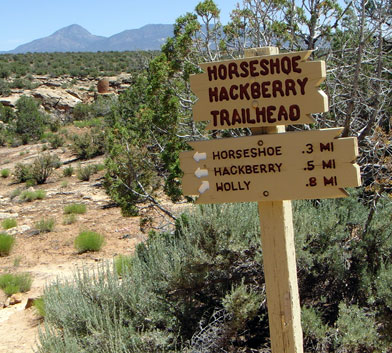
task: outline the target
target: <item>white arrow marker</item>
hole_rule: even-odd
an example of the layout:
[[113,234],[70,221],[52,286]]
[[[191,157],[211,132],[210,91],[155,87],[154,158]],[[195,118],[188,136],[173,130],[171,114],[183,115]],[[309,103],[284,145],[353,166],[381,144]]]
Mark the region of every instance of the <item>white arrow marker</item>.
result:
[[207,159],[207,155],[206,153],[202,153],[196,152],[193,156],[193,157],[196,162],[199,162],[201,160],[205,160]]
[[194,174],[199,178],[200,178],[208,176],[208,171],[207,169],[203,169],[197,168],[197,169]]
[[209,190],[209,182],[207,181],[202,181],[202,185],[200,186],[198,190],[200,194],[202,194],[208,190]]

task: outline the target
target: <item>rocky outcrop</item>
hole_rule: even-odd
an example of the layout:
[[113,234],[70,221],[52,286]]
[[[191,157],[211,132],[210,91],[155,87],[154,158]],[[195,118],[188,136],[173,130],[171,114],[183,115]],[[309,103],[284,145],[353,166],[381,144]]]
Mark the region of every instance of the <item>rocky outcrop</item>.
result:
[[82,102],[82,100],[77,98],[73,95],[69,94],[66,90],[59,88],[53,89],[46,87],[40,87],[31,92],[32,96],[40,100],[42,105],[45,109],[50,111],[54,110],[67,111],[71,110],[75,105]]
[[91,104],[100,95],[115,95],[125,90],[131,85],[132,79],[132,74],[124,73],[120,75],[111,77],[106,77],[100,80],[93,78],[81,78],[76,81],[74,78],[68,76],[56,77],[40,76],[38,75],[34,76],[31,82],[34,88],[28,89],[12,89],[10,95],[6,97],[0,95],[0,103],[15,109],[17,100],[23,95],[36,98],[41,104],[42,111],[49,113],[54,120],[58,120],[65,123],[72,121],[73,118],[72,113],[74,107],[79,103]]
[[4,106],[8,106],[14,108],[16,104],[16,101],[20,98],[21,94],[12,94],[6,97],[0,97],[0,103],[4,105]]

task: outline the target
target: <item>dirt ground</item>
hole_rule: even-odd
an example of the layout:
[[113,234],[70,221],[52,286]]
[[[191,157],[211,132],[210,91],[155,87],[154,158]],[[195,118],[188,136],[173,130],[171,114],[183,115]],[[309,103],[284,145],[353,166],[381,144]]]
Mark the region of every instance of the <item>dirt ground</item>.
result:
[[[111,202],[102,186],[103,171],[96,174],[87,182],[79,181],[75,174],[70,177],[64,177],[62,170],[66,166],[62,166],[53,173],[44,185],[34,186],[35,190],[44,189],[47,195],[44,199],[31,202],[20,201],[17,197],[12,198],[11,194],[18,188],[23,188],[24,184],[15,184],[12,176],[0,179],[0,222],[6,218],[16,218],[18,227],[6,231],[15,236],[16,242],[10,255],[0,257],[0,274],[28,272],[33,277],[33,283],[30,291],[22,294],[22,303],[5,307],[6,297],[0,289],[0,353],[33,353],[37,343],[38,331],[41,323],[34,308],[25,309],[28,299],[39,297],[43,292],[43,288],[58,277],[70,277],[79,266],[94,266],[99,262],[112,260],[117,254],[130,254],[138,243],[147,237],[140,230],[138,217],[126,218],[122,216],[119,208],[114,207],[106,208]],[[29,163],[42,151],[42,144],[10,148],[0,147],[0,170],[8,168],[13,172],[16,162]],[[93,230],[105,236],[105,243],[101,251],[78,254],[74,247],[74,239],[81,230]],[[74,224],[65,224],[64,206],[72,203],[84,203],[87,207],[87,213],[78,216]],[[44,218],[55,218],[55,226],[52,232],[36,234],[35,223]],[[62,162],[71,161],[74,157],[65,147],[49,152],[58,154]],[[84,162],[94,164],[103,162],[103,157]],[[79,162],[67,163],[77,169]]]

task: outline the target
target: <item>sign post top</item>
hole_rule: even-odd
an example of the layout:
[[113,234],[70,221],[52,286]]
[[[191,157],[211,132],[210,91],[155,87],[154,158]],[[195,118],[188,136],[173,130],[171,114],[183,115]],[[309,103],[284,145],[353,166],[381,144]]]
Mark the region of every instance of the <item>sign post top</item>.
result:
[[270,46],[265,46],[267,47],[249,48],[244,50],[244,57],[248,57],[264,55],[272,55],[279,54],[279,49],[278,47]]

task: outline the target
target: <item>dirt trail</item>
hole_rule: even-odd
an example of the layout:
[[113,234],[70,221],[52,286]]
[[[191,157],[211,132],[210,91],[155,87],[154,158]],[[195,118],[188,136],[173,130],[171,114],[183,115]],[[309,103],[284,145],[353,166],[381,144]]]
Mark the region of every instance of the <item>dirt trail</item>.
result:
[[[81,182],[76,176],[64,177],[61,166],[43,185],[33,187],[37,189],[44,189],[47,195],[44,199],[31,202],[22,202],[16,197],[12,199],[11,195],[17,188],[23,188],[24,184],[15,184],[11,177],[0,179],[0,222],[6,218],[16,218],[18,227],[6,231],[15,236],[16,241],[10,256],[0,257],[0,274],[29,272],[34,280],[30,291],[22,294],[22,303],[3,308],[6,298],[0,289],[0,353],[33,353],[36,346],[40,322],[34,308],[24,309],[28,298],[35,298],[42,294],[45,285],[59,277],[71,277],[77,267],[94,266],[98,263],[112,260],[117,254],[130,254],[136,245],[147,236],[140,231],[138,217],[126,218],[122,216],[119,208],[104,208],[111,203],[101,184],[103,172],[96,174],[87,182]],[[17,162],[30,163],[42,150],[42,144],[0,149],[0,170],[7,168],[13,171]],[[74,247],[74,240],[80,231],[86,229],[95,231],[105,236],[105,243],[100,252],[78,254]],[[84,203],[88,212],[77,216],[74,223],[65,224],[64,206],[73,203]],[[48,233],[37,234],[35,223],[44,218],[53,218],[55,222],[54,230]],[[74,156],[64,147],[50,152],[58,155],[62,161],[72,160]],[[104,162],[102,157],[84,163],[95,164]],[[71,164],[76,171],[78,165],[78,161]],[[0,226],[0,233],[4,230]]]
[[21,303],[0,310],[0,352],[5,353],[22,353],[33,352],[36,347],[36,343],[38,336],[38,331],[39,327],[42,323],[34,308],[25,309],[28,298],[35,298],[41,295],[44,287],[48,284],[56,279],[59,275],[63,278],[72,278],[75,265],[80,266],[95,263],[95,261],[86,262],[84,261],[76,261],[72,263],[43,265],[39,265],[31,268],[21,268],[20,270],[29,272],[32,276],[34,280],[31,290],[27,293],[23,294]]

